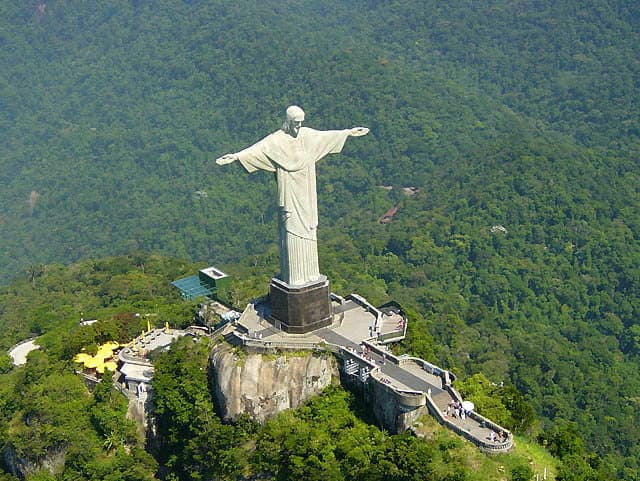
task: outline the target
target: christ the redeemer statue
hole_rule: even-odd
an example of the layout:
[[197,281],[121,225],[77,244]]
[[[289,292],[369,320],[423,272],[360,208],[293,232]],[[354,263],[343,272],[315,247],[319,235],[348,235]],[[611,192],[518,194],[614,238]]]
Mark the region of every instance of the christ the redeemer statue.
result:
[[320,131],[301,126],[304,119],[304,112],[299,106],[290,106],[286,111],[286,120],[281,130],[276,131],[253,145],[237,153],[224,155],[216,160],[217,165],[225,165],[238,160],[250,174],[258,169],[276,173],[278,188],[278,203],[280,211],[280,280],[293,287],[311,284],[321,279],[318,266],[317,235],[318,220],[315,163],[329,154],[341,152],[347,138],[366,135],[370,130],[363,127],[340,130]]

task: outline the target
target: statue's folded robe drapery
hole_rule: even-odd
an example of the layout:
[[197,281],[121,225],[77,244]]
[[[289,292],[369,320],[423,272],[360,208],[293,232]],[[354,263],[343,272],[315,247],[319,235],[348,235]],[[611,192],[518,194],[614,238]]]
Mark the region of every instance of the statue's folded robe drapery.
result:
[[315,281],[320,277],[317,256],[317,231],[318,219],[315,163],[329,154],[341,152],[350,131],[346,130],[319,131],[305,127],[301,127],[296,138],[280,130],[273,133],[249,147],[236,154],[243,167],[250,173],[260,169],[277,173],[279,207],[281,211],[280,253],[282,280],[291,285],[300,285]]

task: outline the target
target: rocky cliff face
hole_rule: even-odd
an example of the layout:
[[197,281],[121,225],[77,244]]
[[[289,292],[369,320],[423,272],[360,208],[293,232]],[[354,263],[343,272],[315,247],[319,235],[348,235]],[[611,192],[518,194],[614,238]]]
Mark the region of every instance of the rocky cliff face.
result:
[[46,470],[53,475],[61,472],[64,466],[66,451],[64,447],[48,450],[45,455],[36,460],[23,459],[18,456],[13,445],[8,443],[3,450],[2,455],[4,463],[10,474],[20,479],[24,479],[28,476],[40,470]]
[[320,392],[339,376],[337,362],[330,353],[310,353],[305,356],[281,354],[277,356],[244,353],[240,358],[228,344],[221,344],[212,351],[210,358],[210,372],[213,377],[214,397],[222,418],[226,420],[235,420],[244,412],[260,423],[285,409],[298,407],[303,401]]

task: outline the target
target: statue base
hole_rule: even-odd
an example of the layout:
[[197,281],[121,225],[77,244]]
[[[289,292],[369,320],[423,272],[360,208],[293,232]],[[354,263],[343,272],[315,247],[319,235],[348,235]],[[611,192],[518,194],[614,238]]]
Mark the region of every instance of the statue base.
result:
[[295,334],[304,334],[317,329],[328,326],[332,323],[332,312],[329,288],[329,283],[326,276],[321,276],[318,281],[300,286],[292,286],[276,278],[272,278],[270,285],[270,308],[269,321],[276,327],[288,333]]

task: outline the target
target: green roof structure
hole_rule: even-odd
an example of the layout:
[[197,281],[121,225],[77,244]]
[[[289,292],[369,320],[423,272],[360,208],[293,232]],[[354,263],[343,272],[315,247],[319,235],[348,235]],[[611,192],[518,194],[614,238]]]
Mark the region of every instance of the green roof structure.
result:
[[199,297],[206,297],[215,298],[224,301],[226,300],[231,280],[229,276],[214,266],[212,266],[199,270],[198,275],[191,276],[170,282],[172,285],[180,290],[182,297],[188,300],[192,300]]
[[198,275],[183,278],[170,283],[174,286],[179,289],[183,298],[190,300],[200,297],[208,297],[213,295],[214,289],[202,283]]

